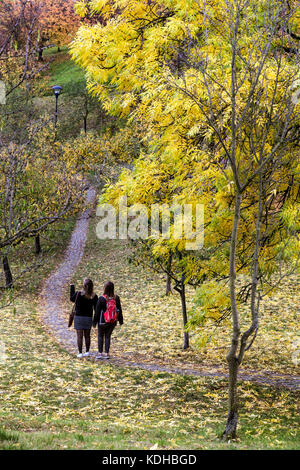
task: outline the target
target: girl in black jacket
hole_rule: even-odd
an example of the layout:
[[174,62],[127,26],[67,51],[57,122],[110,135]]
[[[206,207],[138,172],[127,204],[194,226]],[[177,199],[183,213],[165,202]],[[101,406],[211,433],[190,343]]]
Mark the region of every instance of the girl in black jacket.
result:
[[[79,353],[77,357],[89,356],[90,344],[91,342],[90,335],[92,324],[93,312],[97,306],[98,297],[93,290],[93,282],[89,279],[85,279],[83,283],[83,291],[75,291],[75,286],[72,284],[70,287],[70,300],[75,303],[74,327],[77,333],[77,341]],[[83,342],[83,336],[85,337],[86,353],[82,354]]]
[[[93,326],[96,327],[98,323],[98,354],[97,358],[103,358],[108,359],[112,332],[117,324],[118,321],[121,326],[123,324],[123,320],[122,309],[120,300],[119,296],[114,294],[114,284],[108,280],[104,287],[104,292],[102,296],[100,296],[97,303],[95,315],[93,321]],[[113,299],[116,301],[117,320],[112,323],[106,323],[104,314],[107,309],[107,300],[108,302]],[[104,337],[105,339],[105,353],[103,353],[103,349]]]

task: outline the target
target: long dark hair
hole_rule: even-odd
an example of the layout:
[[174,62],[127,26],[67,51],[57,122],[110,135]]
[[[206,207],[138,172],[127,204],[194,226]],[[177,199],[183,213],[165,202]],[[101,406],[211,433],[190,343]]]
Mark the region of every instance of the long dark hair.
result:
[[104,295],[107,295],[109,297],[114,297],[114,283],[110,281],[109,281],[105,283],[104,288]]
[[92,298],[94,294],[94,287],[92,279],[86,278],[83,283],[83,291],[85,296],[89,298]]

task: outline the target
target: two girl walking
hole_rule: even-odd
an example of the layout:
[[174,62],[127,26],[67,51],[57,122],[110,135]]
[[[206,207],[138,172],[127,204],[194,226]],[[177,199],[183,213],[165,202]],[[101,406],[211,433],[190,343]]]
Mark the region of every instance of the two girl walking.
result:
[[[91,332],[92,325],[95,329],[98,325],[98,353],[97,358],[109,359],[109,353],[111,340],[111,336],[118,322],[121,326],[123,322],[122,308],[119,296],[114,294],[114,284],[109,281],[105,283],[103,295],[99,297],[94,293],[93,281],[89,279],[85,279],[83,283],[83,291],[75,291],[75,287],[72,283],[70,287],[70,300],[75,303],[74,327],[77,333],[78,354],[78,358],[90,356]],[[83,337],[85,340],[86,352],[83,354]]]

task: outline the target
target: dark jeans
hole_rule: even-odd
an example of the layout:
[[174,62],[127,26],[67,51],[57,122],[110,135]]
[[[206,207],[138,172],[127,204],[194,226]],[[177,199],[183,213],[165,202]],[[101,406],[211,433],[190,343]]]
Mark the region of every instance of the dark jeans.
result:
[[111,338],[112,333],[116,325],[116,321],[115,323],[109,323],[102,325],[98,325],[98,349],[99,353],[103,353],[103,348],[104,336],[105,338],[105,353],[109,353]]

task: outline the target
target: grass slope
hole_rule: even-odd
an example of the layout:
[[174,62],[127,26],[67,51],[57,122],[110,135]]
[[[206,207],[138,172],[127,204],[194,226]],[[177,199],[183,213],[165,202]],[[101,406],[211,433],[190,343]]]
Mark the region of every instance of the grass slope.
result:
[[85,81],[85,75],[83,70],[74,62],[70,58],[67,47],[58,53],[56,48],[49,50],[45,58],[53,59],[45,73],[43,73],[41,78],[44,83],[44,89],[45,87],[44,96],[52,95],[51,87],[55,85],[59,85],[63,87],[63,93],[67,94],[69,93],[76,94],[76,87],[78,90],[78,94],[83,92]]

